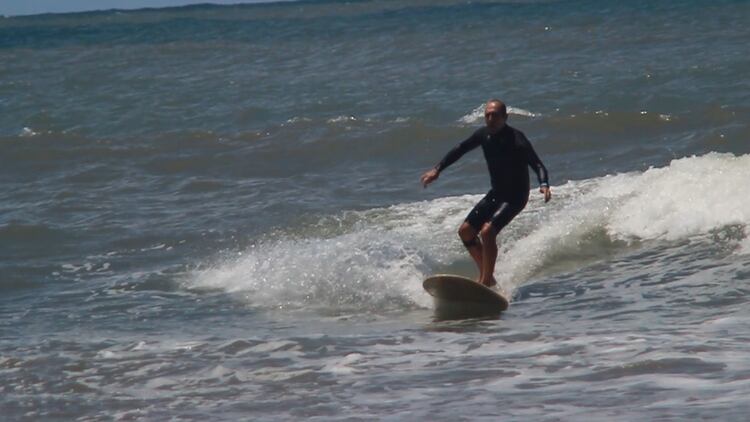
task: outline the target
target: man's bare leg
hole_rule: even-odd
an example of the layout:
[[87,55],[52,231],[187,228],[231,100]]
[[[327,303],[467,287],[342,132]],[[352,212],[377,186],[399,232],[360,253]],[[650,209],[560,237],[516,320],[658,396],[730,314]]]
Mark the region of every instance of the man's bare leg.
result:
[[494,270],[498,252],[497,244],[496,244],[498,232],[491,223],[486,223],[480,232],[480,236],[482,243],[482,257],[481,261],[482,265],[481,276],[479,282],[487,286],[493,286],[497,283],[494,277]]
[[459,236],[478,268],[480,275],[480,281],[482,276],[482,264],[483,250],[481,242],[479,240],[477,231],[465,221],[460,227],[458,232]]

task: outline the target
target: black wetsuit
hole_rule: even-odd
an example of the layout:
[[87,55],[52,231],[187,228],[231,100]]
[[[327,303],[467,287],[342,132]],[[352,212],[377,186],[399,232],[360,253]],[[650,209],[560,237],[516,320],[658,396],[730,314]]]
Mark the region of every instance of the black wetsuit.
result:
[[531,167],[536,173],[541,186],[548,186],[547,171],[523,132],[506,125],[494,135],[490,133],[487,127],[482,127],[448,153],[435,168],[439,173],[466,153],[480,146],[482,147],[490,175],[492,188],[467,216],[466,221],[478,232],[484,223],[490,221],[498,232],[513,219],[525,206],[528,201],[530,186],[530,182],[527,166]]

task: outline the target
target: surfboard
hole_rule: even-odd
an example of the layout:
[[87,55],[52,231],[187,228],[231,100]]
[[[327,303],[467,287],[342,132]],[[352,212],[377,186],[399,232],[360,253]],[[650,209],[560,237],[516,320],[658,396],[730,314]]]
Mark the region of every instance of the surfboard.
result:
[[508,300],[494,289],[485,286],[471,279],[461,276],[446,274],[432,275],[423,281],[423,288],[435,299],[436,311],[445,313],[458,314],[484,314],[499,313],[506,310],[509,305]]

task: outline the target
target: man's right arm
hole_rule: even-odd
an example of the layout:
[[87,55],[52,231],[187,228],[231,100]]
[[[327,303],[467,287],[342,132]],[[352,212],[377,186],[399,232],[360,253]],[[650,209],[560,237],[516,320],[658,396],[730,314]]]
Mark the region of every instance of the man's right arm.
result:
[[481,145],[481,140],[480,129],[475,132],[468,138],[449,151],[441,161],[434,167],[439,173],[462,157],[465,154]]
[[478,147],[481,143],[480,130],[478,130],[468,138],[449,151],[442,160],[431,169],[424,173],[421,178],[424,188],[438,178],[440,172],[455,162],[468,152]]

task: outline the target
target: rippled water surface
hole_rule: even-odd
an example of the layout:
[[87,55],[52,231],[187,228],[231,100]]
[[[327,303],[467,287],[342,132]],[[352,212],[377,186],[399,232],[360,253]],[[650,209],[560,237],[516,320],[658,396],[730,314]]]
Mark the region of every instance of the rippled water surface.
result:
[[[742,187],[750,179],[749,4],[743,1],[623,2],[605,1],[475,2],[312,1],[0,18],[0,412],[10,420],[636,420],[746,419],[750,389],[748,290],[750,274],[750,202]],[[480,152],[468,153],[425,191],[418,176],[482,123],[483,102],[501,96],[510,106],[510,124],[525,132],[549,170],[555,198],[546,205],[534,189],[527,209],[502,232],[496,277],[513,302],[501,316],[454,319],[437,314],[420,281],[433,273],[477,274],[456,235],[457,226],[490,185]]]

